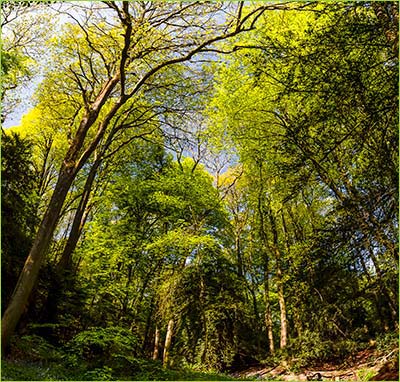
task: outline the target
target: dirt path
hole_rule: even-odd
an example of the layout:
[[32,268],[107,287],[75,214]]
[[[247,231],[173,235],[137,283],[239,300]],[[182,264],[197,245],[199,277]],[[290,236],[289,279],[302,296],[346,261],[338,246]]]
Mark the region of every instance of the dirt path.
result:
[[298,381],[321,380],[356,380],[358,379],[356,371],[353,369],[329,370],[313,369],[306,369],[296,373],[288,371],[285,367],[281,366],[277,366],[279,367],[271,368],[255,367],[246,371],[246,372],[232,374],[235,378],[245,378],[261,380]]
[[342,364],[331,364],[327,363],[319,365],[315,367],[305,368],[296,373],[291,371],[287,365],[279,365],[274,367],[256,366],[243,371],[232,374],[235,378],[253,379],[271,381],[275,380],[284,381],[319,381],[324,380],[339,381],[343,380],[362,381],[399,381],[398,352],[398,348],[385,355],[380,355],[369,348],[358,353],[354,356],[348,359]]

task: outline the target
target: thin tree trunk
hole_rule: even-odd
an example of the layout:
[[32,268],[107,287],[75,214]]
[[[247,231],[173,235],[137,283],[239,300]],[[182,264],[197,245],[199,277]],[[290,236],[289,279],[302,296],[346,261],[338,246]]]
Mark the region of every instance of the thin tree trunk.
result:
[[167,331],[165,340],[163,356],[163,366],[166,367],[169,365],[169,360],[170,350],[172,339],[174,323],[173,319],[170,319],[168,323]]
[[293,319],[294,321],[294,326],[296,330],[298,338],[299,337],[301,337],[303,332],[303,324],[300,318],[299,310],[296,306],[294,309]]
[[[154,296],[152,296],[150,300],[149,309],[147,315],[146,324],[144,332],[143,340],[142,345],[142,350],[143,354],[147,353],[150,348],[150,351],[154,350],[153,349],[152,345],[153,345],[152,341],[153,340],[148,338],[151,337],[150,333],[152,326],[152,325],[154,318],[154,308],[155,310],[154,301]],[[134,321],[132,321],[131,326],[132,331],[136,326]]]
[[125,295],[123,300],[122,309],[121,308],[119,319],[126,315],[128,308],[129,298],[130,292],[129,288],[132,280],[133,271],[132,273],[133,268],[131,263],[129,266],[128,264],[128,271],[127,280],[125,286],[125,291],[126,289]]
[[273,329],[272,319],[270,305],[269,291],[269,287],[268,272],[264,272],[264,289],[265,311],[265,324],[267,332],[268,342],[269,346],[269,350],[271,354],[274,354],[275,350],[274,344]]
[[240,239],[240,231],[239,229],[236,233],[235,244],[235,248],[237,256],[238,275],[241,277],[243,277],[243,263],[241,246]]
[[268,245],[268,240],[267,235],[265,230],[264,209],[262,203],[265,198],[264,194],[263,183],[262,162],[259,162],[259,166],[260,186],[258,198],[258,210],[260,222],[259,234],[264,248],[264,291],[265,311],[264,315],[265,319],[265,323],[270,353],[274,355],[275,349],[274,344],[273,327],[271,311],[269,293],[270,295],[269,286],[269,260],[267,251]]
[[61,273],[65,270],[71,269],[72,263],[72,255],[76,247],[80,237],[88,215],[87,206],[97,171],[101,163],[101,159],[96,159],[93,164],[91,168],[85,183],[82,195],[77,210],[76,210],[71,230],[66,244],[63,252],[59,261],[57,265],[57,272]]
[[96,160],[91,168],[85,183],[83,192],[77,209],[75,213],[71,229],[68,236],[67,242],[60,258],[56,266],[56,274],[53,280],[50,281],[48,288],[48,296],[44,307],[49,321],[53,322],[58,313],[59,304],[63,294],[62,292],[71,288],[71,279],[67,276],[72,273],[72,256],[79,240],[89,212],[87,205],[91,192],[91,190],[100,161]]
[[280,341],[280,348],[282,349],[286,347],[287,343],[287,322],[286,303],[284,295],[284,291],[283,287],[282,276],[281,266],[277,264],[277,284],[278,298],[280,309],[281,330]]
[[280,309],[281,330],[280,331],[280,348],[283,349],[287,344],[287,323],[286,304],[285,300],[282,276],[281,257],[281,253],[279,247],[279,243],[278,234],[275,217],[273,215],[272,209],[269,212],[269,218],[272,232],[273,236],[273,251],[275,256],[276,262],[276,268],[277,286],[278,298]]
[[[280,307],[281,315],[281,336],[280,347],[282,348],[286,347],[288,335],[287,330],[287,322],[286,303],[284,293],[283,282],[282,277],[281,254],[278,247],[276,247],[277,252],[276,255],[277,262],[278,294],[278,298]],[[289,234],[287,228],[283,208],[281,211],[282,225],[285,241],[285,248],[288,253],[290,249]],[[276,229],[276,225],[274,228]],[[278,234],[278,232],[275,233]]]
[[249,285],[248,284],[248,289],[250,293],[252,301],[254,316],[256,319],[257,320],[259,319],[259,315],[257,299],[256,294],[253,288]]
[[160,332],[158,327],[156,327],[155,332],[154,346],[153,355],[153,360],[157,360],[159,356],[159,348],[160,336]]
[[208,349],[209,338],[208,334],[207,317],[204,309],[205,303],[205,288],[204,279],[202,275],[201,274],[200,289],[200,294],[199,298],[201,310],[201,314],[203,323],[204,335],[204,346],[201,358],[201,362],[205,363],[207,357]]

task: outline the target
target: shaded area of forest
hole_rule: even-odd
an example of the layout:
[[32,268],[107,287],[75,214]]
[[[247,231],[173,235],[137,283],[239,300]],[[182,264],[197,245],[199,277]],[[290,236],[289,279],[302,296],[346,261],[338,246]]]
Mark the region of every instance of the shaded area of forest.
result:
[[[2,4],[5,34],[1,65],[5,84],[2,94],[3,119],[20,104],[24,85],[36,77],[41,55],[47,54],[32,108],[23,117],[19,126],[2,130],[2,378],[8,380],[119,380],[346,379],[371,380],[398,379],[398,3],[214,3],[114,2],[75,4]],[[64,23],[50,40],[44,31],[53,27],[58,14]]]

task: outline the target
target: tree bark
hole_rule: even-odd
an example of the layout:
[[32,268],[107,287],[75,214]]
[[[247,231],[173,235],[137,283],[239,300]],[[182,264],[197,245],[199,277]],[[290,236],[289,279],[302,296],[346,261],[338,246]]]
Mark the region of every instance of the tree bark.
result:
[[236,231],[235,244],[235,250],[237,255],[237,259],[238,273],[239,277],[243,277],[244,274],[243,269],[243,262],[242,255],[241,242],[240,237],[241,231],[240,229]]
[[80,200],[78,207],[76,211],[70,233],[68,237],[67,242],[64,249],[60,259],[57,265],[57,272],[61,273],[71,268],[72,262],[72,255],[76,247],[78,242],[87,217],[87,206],[97,171],[102,161],[98,159],[94,161],[85,183],[83,193]]
[[169,363],[170,348],[171,346],[173,331],[174,323],[173,319],[170,319],[168,323],[167,331],[165,340],[163,356],[163,367],[168,367]]
[[48,206],[29,254],[26,260],[15,288],[9,304],[2,318],[2,350],[4,355],[10,339],[14,331],[26,306],[31,293],[38,277],[40,268],[45,257],[58,221],[63,205],[69,190],[78,172],[86,162],[97,146],[104,134],[107,126],[111,119],[120,108],[121,103],[117,102],[101,123],[95,138],[91,141],[82,155],[81,152],[88,132],[95,122],[102,107],[112,91],[118,83],[119,79],[118,72],[114,77],[110,79],[103,87],[91,109],[87,110],[80,123],[74,138],[70,145],[62,163],[57,182]]
[[273,326],[270,303],[269,290],[269,260],[267,251],[268,245],[268,238],[265,229],[265,212],[263,206],[263,202],[265,198],[264,194],[262,161],[258,162],[259,168],[259,176],[260,186],[258,198],[258,203],[257,207],[259,215],[260,222],[259,233],[261,241],[263,246],[264,259],[264,290],[265,312],[264,311],[265,323],[270,353],[274,354],[275,350],[274,341],[273,330]]
[[204,279],[203,275],[201,275],[200,288],[200,293],[199,297],[201,310],[201,315],[203,324],[204,336],[204,346],[201,358],[201,362],[205,363],[207,358],[208,348],[209,338],[207,318],[206,313],[204,309],[205,305],[205,288]]
[[286,303],[284,295],[284,291],[283,287],[282,276],[281,266],[277,264],[277,280],[278,298],[280,309],[281,330],[280,337],[280,348],[282,349],[286,347],[287,343],[287,322]]
[[2,354],[5,354],[6,348],[15,329],[27,305],[29,297],[38,277],[39,271],[44,259],[52,238],[65,199],[76,173],[67,168],[65,164],[63,164],[60,175],[51,199],[50,203],[39,228],[36,238],[22,270],[18,280],[9,304],[3,315],[2,322]]
[[270,307],[269,288],[269,286],[268,273],[264,272],[264,289],[265,311],[265,324],[267,333],[269,348],[270,353],[274,355],[275,349],[274,343],[273,328],[271,311]]
[[160,332],[158,327],[157,326],[155,330],[154,347],[152,360],[157,360],[159,356],[159,348],[160,336]]
[[281,261],[281,253],[279,247],[279,241],[278,234],[275,217],[273,216],[273,212],[270,208],[269,213],[269,218],[272,232],[273,236],[273,250],[276,262],[276,270],[277,286],[278,298],[280,309],[280,319],[281,323],[280,338],[280,348],[283,349],[287,344],[287,323],[286,304],[284,294]]
[[26,307],[30,295],[38,277],[40,268],[45,257],[58,221],[60,213],[69,190],[78,172],[96,147],[102,136],[109,121],[117,111],[120,105],[116,105],[106,117],[102,124],[96,137],[82,155],[79,158],[87,133],[96,120],[101,108],[104,104],[107,98],[118,82],[120,75],[116,75],[104,86],[95,103],[96,107],[86,112],[82,119],[78,128],[74,139],[71,143],[63,161],[55,188],[33,244],[20,275],[9,304],[2,318],[2,350],[4,354],[13,333]]

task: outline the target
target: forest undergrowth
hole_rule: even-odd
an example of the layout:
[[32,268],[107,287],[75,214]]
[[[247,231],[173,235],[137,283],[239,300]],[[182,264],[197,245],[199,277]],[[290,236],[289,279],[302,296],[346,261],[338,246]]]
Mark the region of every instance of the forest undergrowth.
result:
[[28,381],[43,380],[55,381],[60,380],[90,381],[99,380],[109,381],[118,380],[143,381],[187,381],[206,380],[211,381],[242,380],[289,381],[320,380],[390,381],[397,381],[399,368],[398,357],[399,352],[397,336],[389,334],[368,343],[358,344],[358,348],[353,347],[352,352],[335,357],[320,357],[323,351],[318,344],[291,355],[287,353],[261,360],[252,359],[248,364],[242,361],[232,365],[224,371],[208,370],[200,365],[181,365],[165,368],[160,361],[155,361],[144,358],[130,356],[130,351],[120,342],[121,338],[116,336],[94,341],[80,342],[78,349],[76,343],[54,346],[38,335],[26,335],[13,341],[12,348],[13,356],[2,361],[2,380]]

